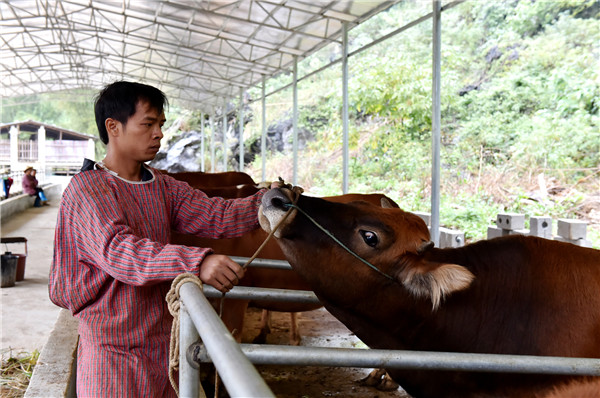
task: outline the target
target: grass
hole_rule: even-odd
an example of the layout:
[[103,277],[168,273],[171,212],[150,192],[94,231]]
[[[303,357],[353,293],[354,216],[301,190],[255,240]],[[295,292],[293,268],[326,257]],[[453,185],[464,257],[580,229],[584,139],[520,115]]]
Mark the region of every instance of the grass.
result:
[[4,398],[12,398],[23,397],[27,389],[35,366],[39,357],[39,351],[36,350],[30,353],[24,352],[13,353],[12,349],[6,349],[1,352],[1,365],[0,388],[0,395]]

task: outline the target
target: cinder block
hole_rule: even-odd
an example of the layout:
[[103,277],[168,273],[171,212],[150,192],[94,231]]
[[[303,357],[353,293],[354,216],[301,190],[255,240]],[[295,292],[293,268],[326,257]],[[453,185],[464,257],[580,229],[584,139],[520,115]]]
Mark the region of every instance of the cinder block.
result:
[[517,230],[524,229],[525,223],[525,214],[508,213],[503,214],[498,214],[496,220],[496,225],[500,228],[507,230]]
[[552,239],[552,218],[544,216],[530,216],[530,235],[544,238],[548,239]]
[[558,241],[565,242],[584,247],[592,248],[592,242],[584,238],[576,239],[572,239],[574,240],[564,238],[560,236],[558,236],[553,239]]
[[499,237],[508,235],[509,234],[509,230],[505,230],[497,227],[492,226],[488,226],[487,237],[487,239],[491,239]]
[[520,229],[518,230],[510,230],[508,231],[509,235],[530,235],[530,231],[526,229]]
[[446,228],[440,227],[440,237],[439,235],[440,248],[453,247],[460,247],[464,246],[465,239],[462,231],[457,230],[453,230]]
[[427,226],[430,226],[431,224],[431,214],[426,212],[413,212],[413,213],[421,218],[425,222]]
[[579,220],[567,219],[558,219],[557,224],[557,234],[563,238],[570,240],[585,239],[587,234],[587,222]]

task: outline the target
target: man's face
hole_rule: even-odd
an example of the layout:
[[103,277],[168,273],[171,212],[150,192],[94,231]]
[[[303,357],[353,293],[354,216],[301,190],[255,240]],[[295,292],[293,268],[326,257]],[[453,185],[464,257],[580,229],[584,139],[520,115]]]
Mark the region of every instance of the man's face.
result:
[[160,141],[163,137],[162,128],[166,120],[163,112],[159,114],[157,109],[153,108],[147,101],[139,101],[136,106],[136,111],[128,120],[126,124],[120,126],[122,130],[118,137],[116,137],[117,148],[121,155],[140,162],[145,162],[154,159],[160,148]]

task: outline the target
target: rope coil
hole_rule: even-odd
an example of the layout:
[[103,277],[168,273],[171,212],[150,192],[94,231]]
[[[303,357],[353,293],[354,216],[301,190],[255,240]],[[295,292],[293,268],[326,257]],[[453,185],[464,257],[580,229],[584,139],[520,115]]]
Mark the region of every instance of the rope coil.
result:
[[[169,350],[169,379],[173,388],[179,397],[179,389],[177,381],[174,376],[175,372],[179,370],[179,341],[180,319],[180,310],[181,304],[179,292],[182,285],[189,282],[196,284],[202,291],[202,283],[196,275],[189,273],[184,273],[177,276],[173,281],[170,289],[166,296],[166,299],[169,311],[173,317]],[[204,391],[201,391],[201,396],[205,398]]]

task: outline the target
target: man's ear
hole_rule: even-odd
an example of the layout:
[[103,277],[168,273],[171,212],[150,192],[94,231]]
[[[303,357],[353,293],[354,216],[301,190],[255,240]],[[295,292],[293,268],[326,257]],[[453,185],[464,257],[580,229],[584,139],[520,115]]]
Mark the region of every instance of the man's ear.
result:
[[105,119],[105,125],[108,135],[113,137],[118,135],[120,131],[121,127],[121,123],[118,120],[110,118]]
[[427,260],[421,255],[410,253],[406,253],[402,262],[403,268],[396,276],[399,282],[403,284],[410,293],[417,297],[424,297],[429,298],[432,302],[433,311],[437,309],[444,297],[454,292],[468,288],[471,284],[475,277],[468,269],[460,265],[447,263],[443,263]]

